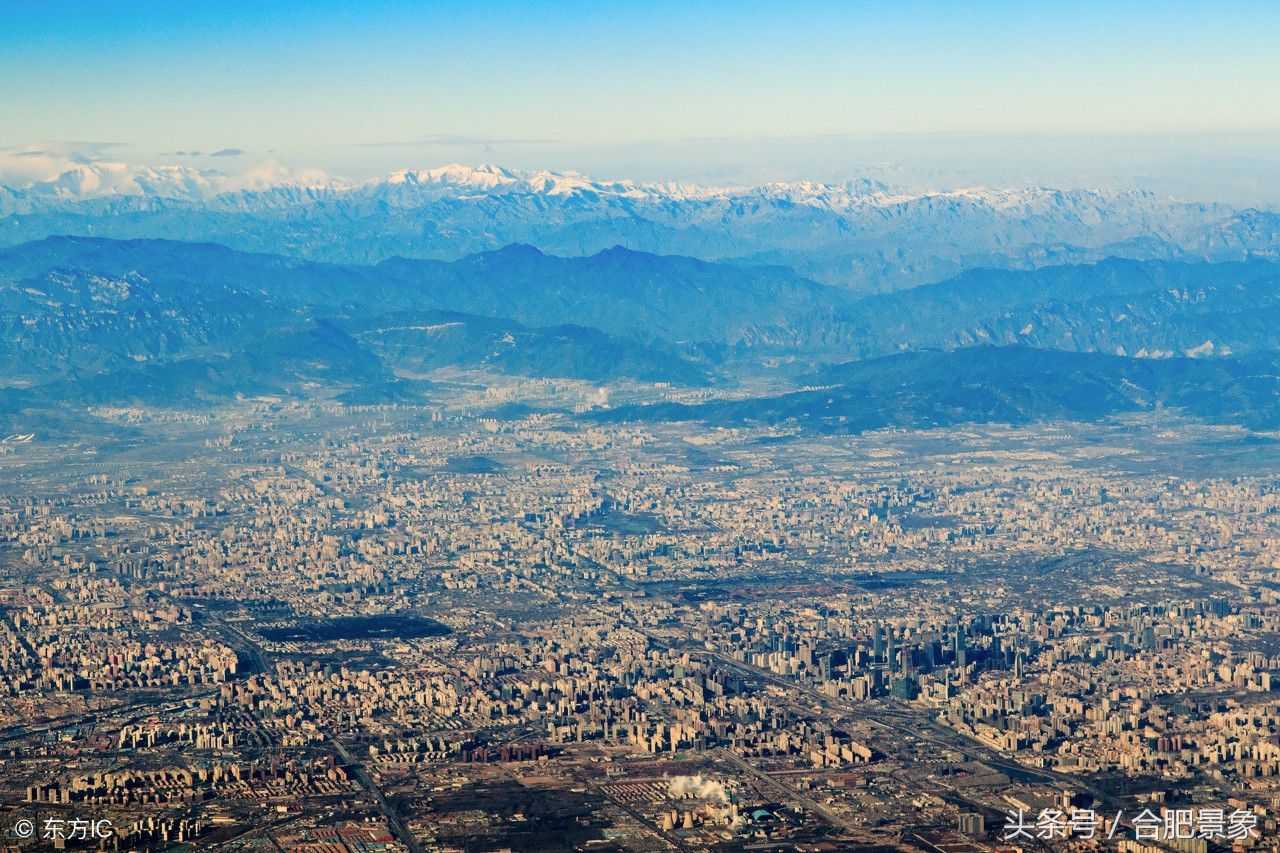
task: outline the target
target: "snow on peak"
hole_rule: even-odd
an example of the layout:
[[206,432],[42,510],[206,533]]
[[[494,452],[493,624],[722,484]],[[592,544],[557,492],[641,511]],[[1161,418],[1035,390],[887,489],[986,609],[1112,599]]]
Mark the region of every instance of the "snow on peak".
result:
[[183,165],[137,167],[121,162],[100,161],[74,165],[48,179],[32,181],[12,189],[31,197],[70,201],[126,196],[140,196],[196,202],[206,202],[221,194],[284,188],[309,188],[342,186],[321,172],[296,172],[278,163],[268,162],[241,175],[228,175],[216,170],[205,170]]
[[26,189],[34,194],[50,196],[61,199],[73,199],[120,193],[138,192],[139,188],[132,182],[133,172],[126,163],[101,162],[92,164],[78,164],[50,179],[31,183]]
[[367,182],[371,186],[382,184],[394,186],[418,186],[461,187],[488,190],[504,185],[515,183],[519,180],[517,173],[491,164],[472,168],[457,163],[431,169],[415,170],[405,169],[394,172],[384,179]]
[[138,167],[120,162],[100,161],[74,165],[54,176],[10,189],[33,199],[68,201],[116,196],[141,196],[229,206],[290,205],[323,195],[394,199],[399,204],[415,204],[417,199],[537,196],[569,204],[669,204],[678,203],[751,204],[807,206],[846,215],[859,211],[913,205],[976,206],[1001,214],[1032,215],[1051,209],[1072,209],[1084,220],[1097,216],[1100,208],[1127,200],[1150,201],[1146,193],[1032,188],[1010,189],[975,188],[907,191],[866,178],[837,183],[811,181],[779,182],[740,187],[709,187],[673,182],[601,181],[577,172],[523,171],[492,164],[473,166],[454,164],[424,169],[403,169],[377,179],[360,182],[343,182],[320,172],[297,172],[271,161],[238,176],[181,165]]

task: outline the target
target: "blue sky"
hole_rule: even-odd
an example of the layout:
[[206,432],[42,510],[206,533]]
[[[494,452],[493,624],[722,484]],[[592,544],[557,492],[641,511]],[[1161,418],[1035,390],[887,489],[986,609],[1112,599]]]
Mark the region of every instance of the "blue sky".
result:
[[899,170],[915,178],[1032,181],[1188,181],[1187,166],[1202,163],[1205,192],[1248,193],[1252,175],[1275,178],[1280,126],[1280,4],[1025,2],[589,3],[215,2],[78,2],[6,0],[0,30],[0,147],[61,141],[127,144],[120,155],[143,162],[182,159],[175,151],[243,150],[207,164],[222,167],[271,159],[360,178],[398,167],[489,161],[526,167],[577,168],[611,177],[747,180]]

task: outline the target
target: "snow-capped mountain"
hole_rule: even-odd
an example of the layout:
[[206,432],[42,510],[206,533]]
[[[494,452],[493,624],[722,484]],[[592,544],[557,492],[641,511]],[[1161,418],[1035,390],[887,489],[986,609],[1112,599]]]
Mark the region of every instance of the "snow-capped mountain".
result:
[[655,203],[712,202],[747,204],[754,202],[785,203],[840,213],[869,208],[890,208],[927,202],[956,202],[1025,214],[1075,198],[1097,206],[1157,197],[1147,193],[1118,191],[974,188],[912,192],[863,178],[835,184],[807,181],[740,187],[710,187],[681,183],[646,183],[627,180],[602,181],[577,172],[522,171],[489,164],[472,167],[456,164],[429,169],[402,169],[380,178],[358,182],[332,177],[318,172],[300,176],[284,168],[267,166],[240,176],[179,165],[136,167],[123,162],[80,163],[53,178],[5,188],[9,194],[38,202],[67,203],[123,197],[148,197],[246,209],[234,196],[240,195],[266,203],[275,198],[319,197],[365,199],[512,196],[527,195],[561,199],[620,200]]
[[23,199],[32,210],[79,202],[119,198],[148,198],[183,201],[200,204],[212,202],[220,196],[278,188],[301,189],[338,189],[352,185],[318,173],[299,174],[275,164],[268,164],[241,175],[230,175],[214,169],[199,169],[185,165],[135,166],[121,162],[99,161],[90,163],[76,164],[55,176],[14,186],[0,187],[0,191],[9,199]]
[[789,266],[817,280],[865,289],[893,289],[939,279],[971,267],[1030,267],[1116,255],[1136,258],[1225,257],[1276,253],[1276,214],[1181,202],[1142,191],[1034,188],[905,189],[863,179],[835,184],[804,181],[737,187],[599,180],[574,172],[522,171],[492,165],[403,170],[370,181],[344,181],[318,173],[299,175],[272,164],[237,176],[182,166],[135,168],[118,162],[81,165],[48,180],[0,189],[0,241],[11,244],[52,234],[92,234],[115,237],[161,237],[218,242],[237,248],[348,262],[377,262],[393,256],[451,259],[513,243],[528,243],[555,254],[586,255],[614,245],[658,253]]
[[201,202],[215,197],[229,178],[218,172],[177,165],[138,168],[119,162],[98,162],[76,165],[53,178],[30,183],[24,186],[7,188],[13,196],[29,199],[33,207],[45,202],[65,203],[119,196],[139,196],[178,199]]

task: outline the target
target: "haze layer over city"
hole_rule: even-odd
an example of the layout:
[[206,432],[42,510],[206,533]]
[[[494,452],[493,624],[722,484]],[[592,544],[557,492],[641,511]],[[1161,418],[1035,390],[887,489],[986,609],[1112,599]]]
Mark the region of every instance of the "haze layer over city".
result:
[[0,17],[0,850],[351,851],[1186,851],[1280,851],[1280,190],[1280,10],[1272,4],[776,3],[13,3]]

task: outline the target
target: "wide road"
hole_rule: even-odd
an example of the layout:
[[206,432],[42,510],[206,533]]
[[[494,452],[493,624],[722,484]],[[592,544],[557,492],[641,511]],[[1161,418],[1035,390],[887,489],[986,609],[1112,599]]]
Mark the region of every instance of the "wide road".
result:
[[354,759],[339,739],[331,737],[327,740],[333,747],[343,765],[349,767],[361,784],[373,797],[388,824],[388,828],[392,835],[409,849],[410,853],[426,853],[411,832],[407,829],[399,815],[378,787],[366,773],[362,764]]

